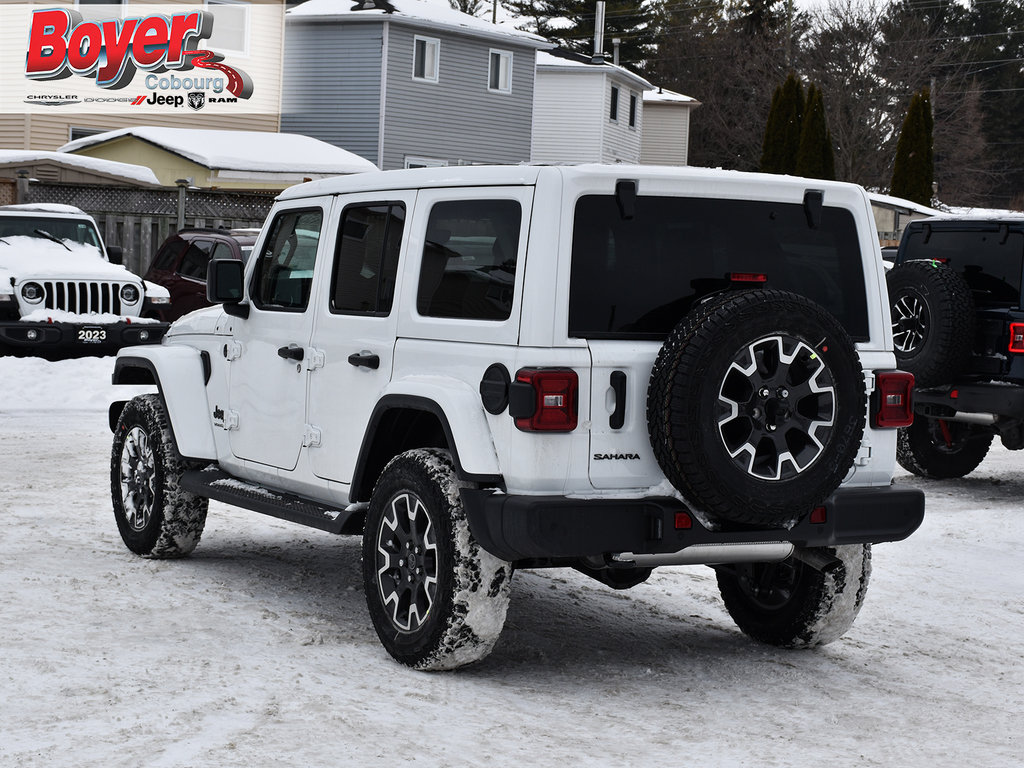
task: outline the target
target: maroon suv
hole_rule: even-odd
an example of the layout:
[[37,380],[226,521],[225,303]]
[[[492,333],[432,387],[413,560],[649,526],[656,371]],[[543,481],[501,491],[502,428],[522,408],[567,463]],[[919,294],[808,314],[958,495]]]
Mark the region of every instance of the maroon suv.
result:
[[206,296],[206,280],[208,263],[211,258],[231,258],[247,261],[259,231],[254,229],[235,230],[194,228],[182,230],[168,237],[160,247],[150,268],[144,276],[146,280],[165,286],[170,291],[171,303],[170,308],[162,312],[162,320],[170,322],[191,311],[209,306]]

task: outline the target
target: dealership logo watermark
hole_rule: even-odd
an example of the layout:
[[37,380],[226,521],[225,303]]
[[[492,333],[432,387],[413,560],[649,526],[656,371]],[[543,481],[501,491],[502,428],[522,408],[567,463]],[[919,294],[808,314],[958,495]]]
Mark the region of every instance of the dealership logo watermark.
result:
[[[75,76],[93,79],[98,87],[113,90],[130,86],[139,70],[164,73],[168,70],[189,72],[197,68],[211,71],[211,77],[184,77],[147,75],[146,88],[172,90],[176,79],[183,83],[178,87],[189,90],[208,89],[220,94],[225,88],[235,99],[248,99],[253,93],[252,79],[243,71],[223,63],[224,56],[214,51],[197,49],[198,41],[210,38],[213,29],[214,15],[207,11],[192,11],[165,16],[156,14],[140,18],[87,21],[76,10],[61,8],[33,11],[25,71],[26,78],[37,81],[59,80]],[[60,102],[60,98],[46,97],[34,103]]]

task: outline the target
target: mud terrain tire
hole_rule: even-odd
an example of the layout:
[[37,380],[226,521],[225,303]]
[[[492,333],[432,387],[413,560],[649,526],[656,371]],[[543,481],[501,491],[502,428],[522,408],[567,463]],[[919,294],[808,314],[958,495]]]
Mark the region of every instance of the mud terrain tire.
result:
[[136,554],[158,559],[182,557],[192,552],[200,540],[207,516],[208,500],[184,490],[180,485],[181,475],[187,470],[197,468],[199,464],[181,458],[160,395],[149,394],[136,397],[126,404],[117,422],[111,457],[111,492],[116,523],[125,545]]
[[865,423],[865,391],[860,362],[849,336],[837,320],[816,303],[800,295],[775,289],[740,293],[700,305],[679,323],[664,343],[653,368],[648,390],[647,413],[652,449],[664,474],[688,501],[721,522],[760,525],[784,525],[802,517],[831,494],[848,474],[860,445]]
[[420,670],[449,670],[475,662],[489,654],[501,633],[508,605],[512,572],[511,565],[487,553],[474,539],[466,518],[450,453],[435,449],[416,449],[397,456],[385,467],[372,494],[363,538],[363,571],[366,602],[376,631],[386,650],[398,661]]

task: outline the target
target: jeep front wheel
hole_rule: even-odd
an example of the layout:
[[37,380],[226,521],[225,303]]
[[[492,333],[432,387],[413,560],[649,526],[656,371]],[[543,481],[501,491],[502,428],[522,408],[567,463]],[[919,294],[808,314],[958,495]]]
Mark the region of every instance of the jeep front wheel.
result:
[[832,568],[818,570],[793,556],[781,562],[751,563],[717,567],[717,579],[723,602],[734,621],[745,634],[763,643],[790,648],[811,647],[828,643],[841,637],[852,625],[863,603],[871,570],[871,544],[858,544],[811,550],[838,559]]
[[199,542],[207,516],[208,500],[184,490],[180,485],[181,474],[195,465],[180,456],[160,395],[137,396],[125,406],[117,422],[111,456],[111,494],[116,523],[121,536],[128,549],[137,554],[154,558],[175,558],[190,554]]
[[363,537],[363,573],[366,600],[373,625],[385,649],[398,661],[420,670],[453,669],[483,659],[492,649],[502,629],[508,605],[512,570],[510,564],[486,553],[474,539],[465,515],[451,458],[447,452],[434,449],[419,449],[400,454],[386,466],[372,494]]

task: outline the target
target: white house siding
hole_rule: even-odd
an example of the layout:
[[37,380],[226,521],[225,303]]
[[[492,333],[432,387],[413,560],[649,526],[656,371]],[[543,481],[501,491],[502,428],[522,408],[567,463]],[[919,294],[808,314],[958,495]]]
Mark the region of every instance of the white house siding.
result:
[[[451,165],[478,163],[515,163],[529,161],[534,74],[535,48],[518,44],[513,40],[493,40],[432,29],[425,30],[390,20],[387,47],[388,54],[382,162],[381,169],[403,168],[407,157],[444,161]],[[428,82],[412,79],[414,38],[416,34],[440,40],[438,82]],[[511,94],[488,91],[489,55],[492,49],[512,52]]]
[[[609,163],[621,162],[626,163],[638,163],[640,159],[640,149],[643,113],[642,91],[638,89],[631,89],[627,83],[613,76],[604,76],[604,112],[603,116],[604,134],[602,162]],[[613,121],[609,119],[611,103],[611,94],[613,85],[619,88],[617,120]],[[636,123],[634,127],[629,127],[629,102],[631,93],[637,100],[637,108]]]
[[640,162],[644,164],[683,166],[688,165],[688,143],[690,107],[676,104],[661,104],[648,102],[644,107],[644,124],[642,137]]
[[374,163],[378,162],[382,44],[383,23],[359,22],[350,24],[334,21],[290,19],[286,29],[285,56],[282,102],[281,131],[308,135],[352,152]]
[[602,158],[602,140],[604,125],[607,120],[607,96],[602,97],[606,82],[605,78],[586,71],[571,71],[561,72],[546,70],[537,79],[534,101],[534,121],[531,160],[535,162],[600,162]]

